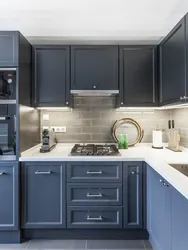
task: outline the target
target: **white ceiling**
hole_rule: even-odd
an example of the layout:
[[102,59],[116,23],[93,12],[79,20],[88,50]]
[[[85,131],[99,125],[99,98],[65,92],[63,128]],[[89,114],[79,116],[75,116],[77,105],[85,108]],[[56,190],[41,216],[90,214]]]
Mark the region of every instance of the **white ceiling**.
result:
[[182,17],[188,10],[188,0],[51,0],[0,0],[0,30],[19,30],[33,43],[43,42],[44,43],[55,42],[59,43],[70,41],[73,43],[79,41],[95,41],[99,43],[111,40],[112,43],[122,43],[134,40],[138,41],[155,43],[159,42]]

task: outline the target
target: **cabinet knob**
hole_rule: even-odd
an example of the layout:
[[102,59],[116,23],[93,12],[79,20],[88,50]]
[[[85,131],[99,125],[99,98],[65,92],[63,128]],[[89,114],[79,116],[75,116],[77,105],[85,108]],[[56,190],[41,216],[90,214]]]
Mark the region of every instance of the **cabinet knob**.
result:
[[0,172],[0,176],[4,174],[4,172]]
[[180,100],[183,100],[183,97],[180,97]]
[[133,171],[130,173],[133,175],[136,173]]
[[66,102],[67,106],[69,103],[70,102]]
[[164,181],[161,179],[158,181],[161,183]]
[[121,102],[121,105],[123,105],[123,102]]
[[96,86],[94,84],[93,88],[96,89]]
[[164,182],[163,185],[167,187],[169,187],[169,185],[168,184]]

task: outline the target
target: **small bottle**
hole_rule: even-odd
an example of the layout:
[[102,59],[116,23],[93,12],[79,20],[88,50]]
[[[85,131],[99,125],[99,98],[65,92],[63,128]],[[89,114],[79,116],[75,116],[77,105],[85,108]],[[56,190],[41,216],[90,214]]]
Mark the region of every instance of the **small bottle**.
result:
[[124,140],[123,147],[124,149],[128,149],[128,134],[124,134]]
[[123,134],[118,134],[118,147],[119,149],[123,149],[124,147],[123,143],[124,144]]

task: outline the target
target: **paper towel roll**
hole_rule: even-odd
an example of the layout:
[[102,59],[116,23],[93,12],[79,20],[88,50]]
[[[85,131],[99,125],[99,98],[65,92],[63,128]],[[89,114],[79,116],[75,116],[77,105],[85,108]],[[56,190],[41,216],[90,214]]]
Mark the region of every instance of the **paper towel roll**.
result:
[[153,133],[153,145],[152,143],[153,148],[163,148],[162,141],[162,131],[160,130],[154,130]]

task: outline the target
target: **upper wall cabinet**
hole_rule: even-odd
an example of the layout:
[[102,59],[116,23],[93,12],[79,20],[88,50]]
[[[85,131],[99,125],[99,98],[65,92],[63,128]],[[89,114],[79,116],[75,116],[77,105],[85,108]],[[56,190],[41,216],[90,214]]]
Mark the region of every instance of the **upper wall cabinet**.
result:
[[119,64],[120,70],[119,69],[120,77],[120,97],[119,101],[118,106],[158,106],[157,89],[157,58],[156,47],[150,46],[120,46],[119,56],[120,58],[120,66]]
[[70,77],[69,54],[69,46],[35,46],[33,50],[33,67],[34,73],[33,105],[38,107],[63,106],[69,106],[70,102],[70,96],[69,94],[70,90],[69,85]]
[[18,66],[19,62],[19,55],[18,57],[19,49],[19,32],[1,31],[0,34],[0,66],[4,67],[7,66],[11,67],[14,66]]
[[71,90],[118,90],[118,46],[100,46],[71,46]]
[[20,32],[16,31],[0,31],[0,67],[16,67],[20,65],[21,64],[27,64],[32,62],[30,60],[31,56],[31,47],[27,40],[26,39]]
[[185,100],[186,92],[185,94],[186,88],[186,31],[186,27],[185,23],[187,19],[184,17],[173,29],[165,38],[160,45],[160,105],[163,105],[171,103],[180,102],[184,102]]

